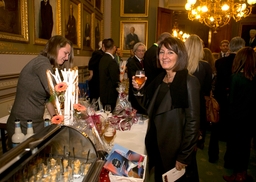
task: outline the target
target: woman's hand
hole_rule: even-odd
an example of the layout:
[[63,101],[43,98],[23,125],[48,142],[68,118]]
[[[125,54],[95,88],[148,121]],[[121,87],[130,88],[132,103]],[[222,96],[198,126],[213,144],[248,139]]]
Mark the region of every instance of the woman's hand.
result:
[[178,161],[176,161],[176,166],[175,164],[176,169],[180,171],[181,170],[187,166],[186,164],[181,163]]
[[137,89],[138,90],[142,88],[145,84],[147,79],[147,77],[145,77],[145,81],[144,82],[141,86],[140,88],[139,86],[135,80],[135,76],[132,77],[132,82],[133,88]]

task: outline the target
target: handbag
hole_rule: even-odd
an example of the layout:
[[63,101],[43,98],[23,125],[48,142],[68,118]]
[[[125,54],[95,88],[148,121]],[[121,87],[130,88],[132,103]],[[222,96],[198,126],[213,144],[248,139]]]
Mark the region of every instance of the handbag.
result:
[[206,104],[206,118],[208,122],[217,123],[219,120],[219,105],[217,101],[214,97],[212,91],[210,92],[210,96],[205,96]]

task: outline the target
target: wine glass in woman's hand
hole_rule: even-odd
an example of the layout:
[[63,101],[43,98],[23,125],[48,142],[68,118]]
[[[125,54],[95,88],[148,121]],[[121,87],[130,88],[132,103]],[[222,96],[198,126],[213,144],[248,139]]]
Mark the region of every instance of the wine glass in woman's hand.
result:
[[137,90],[139,91],[135,94],[133,95],[137,96],[142,96],[144,95],[140,93],[141,86],[142,86],[146,79],[145,76],[145,71],[141,70],[137,70],[135,74],[135,75],[134,79],[137,84],[138,84],[139,88]]

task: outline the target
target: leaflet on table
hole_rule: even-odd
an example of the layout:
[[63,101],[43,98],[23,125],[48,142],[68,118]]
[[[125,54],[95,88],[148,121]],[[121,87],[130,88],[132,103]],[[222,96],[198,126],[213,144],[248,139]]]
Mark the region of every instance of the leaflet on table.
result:
[[121,146],[117,144],[116,143],[106,159],[107,161],[104,166],[104,168],[108,169],[110,171],[114,174],[122,176],[130,177],[143,178],[144,170],[144,156],[128,149]]
[[163,182],[168,182],[175,181],[180,178],[180,177],[184,175],[185,171],[185,168],[183,168],[183,169],[179,171],[174,167],[174,168],[168,171],[162,175],[162,178]]

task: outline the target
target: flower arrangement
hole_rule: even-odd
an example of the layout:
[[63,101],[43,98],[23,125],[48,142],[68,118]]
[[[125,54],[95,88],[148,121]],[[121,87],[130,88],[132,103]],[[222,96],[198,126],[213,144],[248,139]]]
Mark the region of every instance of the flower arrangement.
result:
[[[54,104],[56,108],[57,116],[52,118],[52,122],[59,123],[60,123],[61,120],[63,124],[68,125],[72,125],[73,121],[74,106],[77,106],[81,111],[81,106],[74,105],[74,104],[78,104],[78,70],[76,66],[75,68],[71,70],[72,69],[66,70],[67,69],[61,70],[61,77],[59,71],[56,67],[55,72],[55,74],[51,73],[51,71],[47,69],[46,75],[47,73],[48,84],[50,89],[51,95],[51,99],[50,99]],[[53,84],[56,83],[55,85]]]

